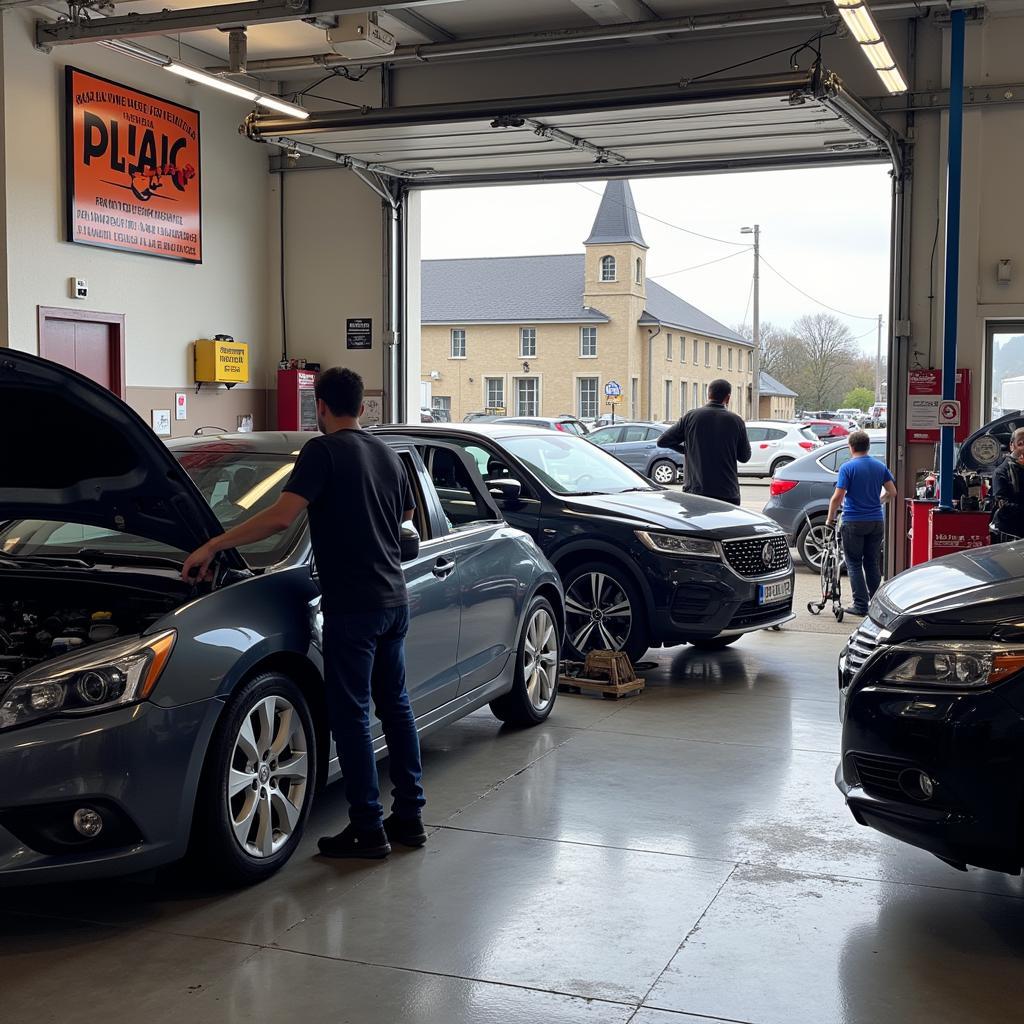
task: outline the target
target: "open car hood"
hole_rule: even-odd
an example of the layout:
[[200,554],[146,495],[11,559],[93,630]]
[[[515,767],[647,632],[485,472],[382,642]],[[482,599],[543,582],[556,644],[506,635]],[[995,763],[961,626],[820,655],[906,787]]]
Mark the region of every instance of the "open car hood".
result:
[[[0,348],[0,520],[28,518],[71,521],[138,535],[188,553],[223,530],[214,513],[185,471],[140,416],[111,392],[67,367],[18,351]],[[229,567],[244,568],[244,561],[236,550],[222,554]]]
[[1015,429],[1024,425],[1024,411],[1012,411],[1007,413],[971,434],[960,446],[956,467],[957,471],[973,471],[990,475],[1007,456],[1010,438]]

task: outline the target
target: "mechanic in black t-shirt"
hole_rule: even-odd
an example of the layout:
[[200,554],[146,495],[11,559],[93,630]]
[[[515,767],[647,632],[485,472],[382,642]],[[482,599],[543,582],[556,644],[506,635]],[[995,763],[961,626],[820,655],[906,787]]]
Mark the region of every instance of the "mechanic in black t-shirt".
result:
[[[320,581],[324,622],[324,670],[329,718],[341,762],[351,824],[336,836],[321,838],[318,848],[326,856],[380,858],[390,853],[389,839],[411,846],[421,846],[427,841],[420,814],[424,803],[418,736],[405,684],[404,640],[409,626],[408,600],[400,554],[400,523],[413,517],[415,506],[411,483],[397,454],[379,438],[359,428],[363,406],[363,380],[349,369],[331,368],[320,375],[316,387],[318,421],[322,434],[304,444],[288,482],[275,505],[206,543],[186,560],[182,576],[206,578],[216,552],[252,543],[288,528],[304,509],[308,509],[312,546]],[[370,730],[369,706],[371,697],[385,733],[394,800],[392,814],[384,821]]]

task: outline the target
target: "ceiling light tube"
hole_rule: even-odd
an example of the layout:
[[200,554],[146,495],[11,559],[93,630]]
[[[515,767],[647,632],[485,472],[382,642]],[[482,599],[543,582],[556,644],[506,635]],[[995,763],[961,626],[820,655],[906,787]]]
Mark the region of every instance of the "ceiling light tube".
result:
[[256,94],[256,103],[261,106],[277,111],[286,115],[295,117],[301,119],[305,119],[309,117],[309,111],[296,104],[283,100],[279,98],[263,94]]
[[166,70],[185,78],[211,87],[247,100],[252,101],[258,97],[256,92],[198,69],[172,61],[166,65]]
[[851,33],[859,43],[873,43],[881,40],[881,35],[869,10],[861,0],[834,0],[839,12]]
[[893,94],[899,94],[907,91],[907,85],[901,73],[897,67],[893,67],[888,69],[881,69],[877,72],[888,91]]
[[875,70],[889,69],[895,67],[896,63],[885,42],[883,41],[878,43],[862,45],[862,49],[867,58]]

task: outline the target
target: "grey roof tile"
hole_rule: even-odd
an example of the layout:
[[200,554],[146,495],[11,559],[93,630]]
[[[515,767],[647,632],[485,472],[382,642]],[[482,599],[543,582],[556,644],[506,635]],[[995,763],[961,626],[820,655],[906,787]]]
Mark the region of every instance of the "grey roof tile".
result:
[[589,236],[583,244],[618,243],[628,242],[647,248],[642,233],[629,182],[624,179],[607,181],[598,211]]
[[759,393],[763,395],[767,395],[787,397],[797,397],[796,393],[780,382],[772,376],[764,371],[760,371],[759,376]]
[[659,323],[750,346],[751,342],[654,281],[647,279],[646,284],[647,299],[645,311],[639,323]]

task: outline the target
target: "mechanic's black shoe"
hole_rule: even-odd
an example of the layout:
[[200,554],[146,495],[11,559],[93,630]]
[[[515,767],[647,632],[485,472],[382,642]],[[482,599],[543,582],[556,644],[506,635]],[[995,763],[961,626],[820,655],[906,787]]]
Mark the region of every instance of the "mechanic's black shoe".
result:
[[318,842],[319,851],[323,856],[335,858],[350,858],[383,859],[391,853],[391,848],[383,827],[361,829],[351,824],[336,836],[320,838]]
[[393,813],[384,820],[383,828],[390,840],[412,848],[422,847],[427,841],[427,836],[420,817],[410,818],[402,818]]
[[867,616],[867,611],[861,611],[851,607],[844,608],[844,613],[848,615],[863,618]]

